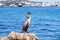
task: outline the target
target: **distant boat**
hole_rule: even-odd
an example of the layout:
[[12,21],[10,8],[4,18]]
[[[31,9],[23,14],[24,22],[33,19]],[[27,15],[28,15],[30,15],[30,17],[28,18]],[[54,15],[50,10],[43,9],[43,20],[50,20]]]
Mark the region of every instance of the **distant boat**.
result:
[[3,4],[0,4],[0,7],[3,7]]
[[22,4],[19,4],[18,7],[22,7]]
[[54,5],[57,6],[59,5]]
[[4,7],[2,4],[0,7]]

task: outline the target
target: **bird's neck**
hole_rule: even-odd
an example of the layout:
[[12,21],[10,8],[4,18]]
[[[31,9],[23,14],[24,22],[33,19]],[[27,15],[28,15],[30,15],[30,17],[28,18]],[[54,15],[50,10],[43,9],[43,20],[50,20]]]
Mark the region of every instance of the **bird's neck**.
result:
[[30,15],[26,15],[27,18],[30,18]]

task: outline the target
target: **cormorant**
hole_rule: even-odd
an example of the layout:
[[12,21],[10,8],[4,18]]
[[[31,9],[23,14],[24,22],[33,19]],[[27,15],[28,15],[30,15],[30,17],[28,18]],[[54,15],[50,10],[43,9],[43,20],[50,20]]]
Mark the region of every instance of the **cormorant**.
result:
[[26,16],[27,18],[23,25],[22,32],[27,32],[27,30],[29,26],[31,18],[30,15],[32,13],[28,12],[27,11]]

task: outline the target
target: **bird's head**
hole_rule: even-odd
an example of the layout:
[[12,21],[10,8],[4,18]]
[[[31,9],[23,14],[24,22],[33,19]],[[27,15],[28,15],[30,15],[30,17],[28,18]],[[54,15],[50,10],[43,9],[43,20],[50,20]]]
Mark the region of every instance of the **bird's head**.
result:
[[27,12],[26,15],[30,15],[31,13],[32,12]]

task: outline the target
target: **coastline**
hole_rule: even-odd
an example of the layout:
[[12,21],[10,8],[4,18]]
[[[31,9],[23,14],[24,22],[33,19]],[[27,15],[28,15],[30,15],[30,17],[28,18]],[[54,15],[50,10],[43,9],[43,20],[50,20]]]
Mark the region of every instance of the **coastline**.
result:
[[60,2],[53,2],[55,3],[49,2],[36,2],[24,1],[18,2],[14,1],[10,2],[2,1],[1,3],[0,1],[0,5],[1,7],[6,6],[20,6],[18,7],[27,6],[60,6]]

